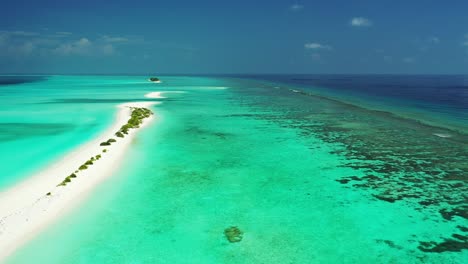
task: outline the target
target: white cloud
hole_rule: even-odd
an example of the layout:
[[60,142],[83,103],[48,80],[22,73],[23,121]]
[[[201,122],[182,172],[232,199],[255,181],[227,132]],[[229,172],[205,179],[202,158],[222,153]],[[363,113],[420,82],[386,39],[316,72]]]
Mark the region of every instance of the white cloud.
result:
[[299,4],[295,4],[291,6],[290,5],[290,10],[295,11],[299,11],[303,9],[304,7],[304,6]]
[[403,62],[406,63],[411,64],[409,63],[414,63],[416,61],[415,58],[411,57],[405,57],[407,58],[403,58]]
[[328,45],[325,45],[318,43],[313,42],[315,43],[308,43],[304,44],[305,49],[318,50],[332,50],[332,47]]
[[0,30],[0,34],[9,36],[18,37],[28,37],[37,36],[40,34],[35,32],[19,31],[12,31]]
[[37,49],[37,45],[35,44],[34,40],[38,34],[32,32],[18,31],[0,31],[0,57],[21,57],[26,56],[32,53]]
[[131,40],[125,37],[118,37],[106,35],[98,36],[95,38],[82,37],[77,39],[71,32],[62,31],[45,33],[39,34],[34,32],[20,31],[10,31],[0,30],[0,57],[21,58],[28,56],[109,56],[117,54],[118,45]]
[[350,24],[351,26],[360,27],[369,27],[373,25],[372,21],[366,18],[362,17],[355,17],[351,19]]
[[92,45],[91,41],[90,41],[86,38],[81,38],[81,39],[75,42],[62,44],[57,47],[54,51],[56,53],[62,55],[77,55],[75,54],[81,55],[89,53]]
[[124,42],[128,42],[129,40],[128,38],[124,37],[114,37],[105,35],[101,37],[102,41],[112,43]]
[[79,47],[86,47],[91,45],[91,42],[86,38],[81,38],[80,40],[76,42],[76,45]]
[[73,35],[71,32],[55,32],[54,34],[50,34],[51,37],[63,38],[70,37]]
[[107,44],[102,47],[102,51],[104,55],[113,55],[115,53],[115,49],[111,44]]
[[16,36],[30,37],[31,36],[37,36],[40,34],[35,32],[18,31],[11,31],[10,34]]
[[441,40],[438,37],[434,36],[429,36],[431,37],[417,38],[413,41],[414,43],[417,47],[419,51],[424,52],[428,52],[435,47],[440,44]]

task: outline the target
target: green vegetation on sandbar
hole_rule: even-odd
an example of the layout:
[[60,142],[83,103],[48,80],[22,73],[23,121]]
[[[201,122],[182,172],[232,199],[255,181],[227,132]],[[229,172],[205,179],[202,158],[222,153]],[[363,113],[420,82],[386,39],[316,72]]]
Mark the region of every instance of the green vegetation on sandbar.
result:
[[[150,117],[153,113],[152,111],[146,108],[144,108],[130,107],[132,111],[130,119],[126,122],[128,123],[124,125],[120,128],[120,130],[115,133],[115,137],[116,136],[123,139],[124,135],[128,135],[129,129],[139,128],[142,123],[143,123],[143,119]],[[100,143],[100,146],[109,146],[116,141],[116,140],[112,138],[108,140]],[[103,152],[107,152],[105,151],[103,150]]]
[[51,192],[49,192],[45,195],[50,196],[51,194]]
[[71,182],[71,177],[69,176],[67,177],[58,185],[56,186],[66,186],[67,183]]
[[129,129],[139,128],[142,123],[143,123],[143,119],[150,117],[153,113],[152,111],[146,108],[141,108],[131,107],[132,111],[131,116],[127,123],[128,124],[123,125],[120,130],[116,132],[116,136],[120,137],[124,137],[123,133],[124,134],[127,135],[129,131]]
[[100,146],[110,146],[112,142],[113,143],[117,141],[116,140],[112,138],[108,139],[107,141],[103,142],[100,143]]
[[[131,107],[132,112],[131,117],[125,125],[121,127],[119,131],[115,133],[116,136],[123,138],[124,134],[128,134],[129,129],[138,128],[142,123],[144,119],[149,117],[153,114],[151,110],[144,108],[139,108]],[[69,176],[64,179],[58,186],[66,186],[67,183],[71,182],[71,179],[78,176],[74,173],[78,173],[79,171],[88,169],[88,166],[92,165],[98,160],[102,157],[101,154],[96,154],[98,155],[92,157],[79,167],[80,168]],[[108,146],[117,141],[116,139],[111,138],[106,141],[100,143],[100,146]],[[105,153],[107,152],[107,149],[103,149],[102,152]]]

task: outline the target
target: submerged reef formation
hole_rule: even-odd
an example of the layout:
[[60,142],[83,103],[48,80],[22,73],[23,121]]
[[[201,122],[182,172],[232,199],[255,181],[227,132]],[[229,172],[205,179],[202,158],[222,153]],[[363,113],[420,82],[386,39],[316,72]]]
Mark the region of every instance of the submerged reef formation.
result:
[[243,238],[243,233],[238,227],[234,226],[227,228],[224,231],[224,235],[225,235],[227,240],[231,243],[235,243],[240,242]]
[[427,252],[439,253],[447,251],[454,252],[460,252],[464,250],[468,249],[468,236],[463,235],[459,234],[454,234],[453,233],[452,238],[446,238],[441,242],[429,241],[431,242],[420,242],[418,249],[422,251]]
[[[388,112],[370,110],[306,92],[287,88],[272,89],[268,84],[248,91],[250,100],[242,102],[252,109],[251,117],[268,121],[293,130],[305,141],[313,137],[337,147],[330,152],[343,157],[342,167],[355,169],[356,175],[344,175],[332,179],[347,189],[357,191],[371,200],[407,207],[427,215],[427,221],[460,226],[444,239],[437,236],[433,238],[413,239],[406,241],[413,244],[415,249],[425,252],[441,253],[468,250],[468,227],[465,222],[468,218],[468,179],[467,175],[468,145],[468,135],[456,131],[424,124],[416,120],[400,117]],[[452,135],[450,137],[434,136],[434,132]],[[311,153],[318,147],[310,144]]]
[[[132,110],[130,119],[128,121],[119,131],[115,133],[118,137],[123,138],[123,134],[127,135],[130,129],[134,129],[139,128],[142,123],[144,119],[149,117],[154,114],[152,111],[146,108],[130,107],[131,111]],[[98,154],[92,157],[81,165],[79,167],[75,172],[66,177],[61,183],[56,186],[65,186],[72,181],[72,179],[77,177],[79,172],[88,169],[89,166],[91,166],[102,157],[102,154]],[[111,138],[106,141],[101,143],[100,142],[100,146],[109,146],[114,143],[118,140]],[[109,151],[103,148],[102,153],[106,153]],[[53,194],[49,191],[46,195],[49,196]]]

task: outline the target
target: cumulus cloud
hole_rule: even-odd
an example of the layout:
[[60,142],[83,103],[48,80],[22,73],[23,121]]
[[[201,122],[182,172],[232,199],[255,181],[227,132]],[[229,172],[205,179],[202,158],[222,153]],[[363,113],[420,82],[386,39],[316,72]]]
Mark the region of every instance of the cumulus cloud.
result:
[[112,44],[107,44],[102,47],[102,51],[104,55],[113,55],[115,53],[115,49]]
[[0,31],[0,32],[8,34],[14,36],[26,37],[37,36],[40,34],[35,32],[19,31]]
[[316,61],[320,61],[322,58],[322,54],[320,54],[324,51],[329,51],[333,49],[330,45],[327,45],[315,42],[312,42],[304,44],[304,48],[312,53],[310,55],[312,59]]
[[91,45],[91,42],[86,38],[82,38],[76,42],[76,45],[79,47],[86,47]]
[[143,43],[142,39],[132,35],[131,39],[125,36],[119,36],[103,35],[92,37],[88,36],[84,37],[76,37],[73,33],[65,31],[58,31],[44,30],[45,32],[38,33],[25,31],[12,31],[0,30],[0,57],[5,58],[22,58],[27,56],[111,56],[119,54],[118,49],[123,45],[131,42],[132,44],[139,45]]
[[362,17],[355,17],[351,19],[350,24],[351,26],[358,27],[369,27],[373,25],[372,21],[366,18]]
[[290,5],[290,10],[295,11],[299,11],[303,9],[304,7],[304,6],[299,4],[295,4],[291,6]]
[[88,54],[92,45],[92,42],[86,38],[82,38],[77,41],[71,43],[67,43],[59,45],[54,51],[56,53],[62,55],[81,55]]
[[331,46],[318,43],[314,42],[312,43],[308,43],[304,44],[304,48],[306,49],[313,50],[331,50],[332,48]]
[[0,31],[0,57],[20,57],[28,55],[38,48],[37,47],[34,41],[31,37],[33,36],[37,36],[38,34],[30,32],[20,31]]

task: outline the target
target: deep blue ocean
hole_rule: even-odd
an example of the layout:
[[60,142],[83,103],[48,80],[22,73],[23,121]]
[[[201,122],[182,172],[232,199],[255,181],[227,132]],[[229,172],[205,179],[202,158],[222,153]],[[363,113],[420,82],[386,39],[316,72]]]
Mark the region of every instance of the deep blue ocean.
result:
[[464,75],[251,75],[238,77],[267,81],[291,87],[312,93],[352,103],[373,109],[387,111],[424,122],[432,124],[446,126],[466,132],[468,128],[468,76]]

